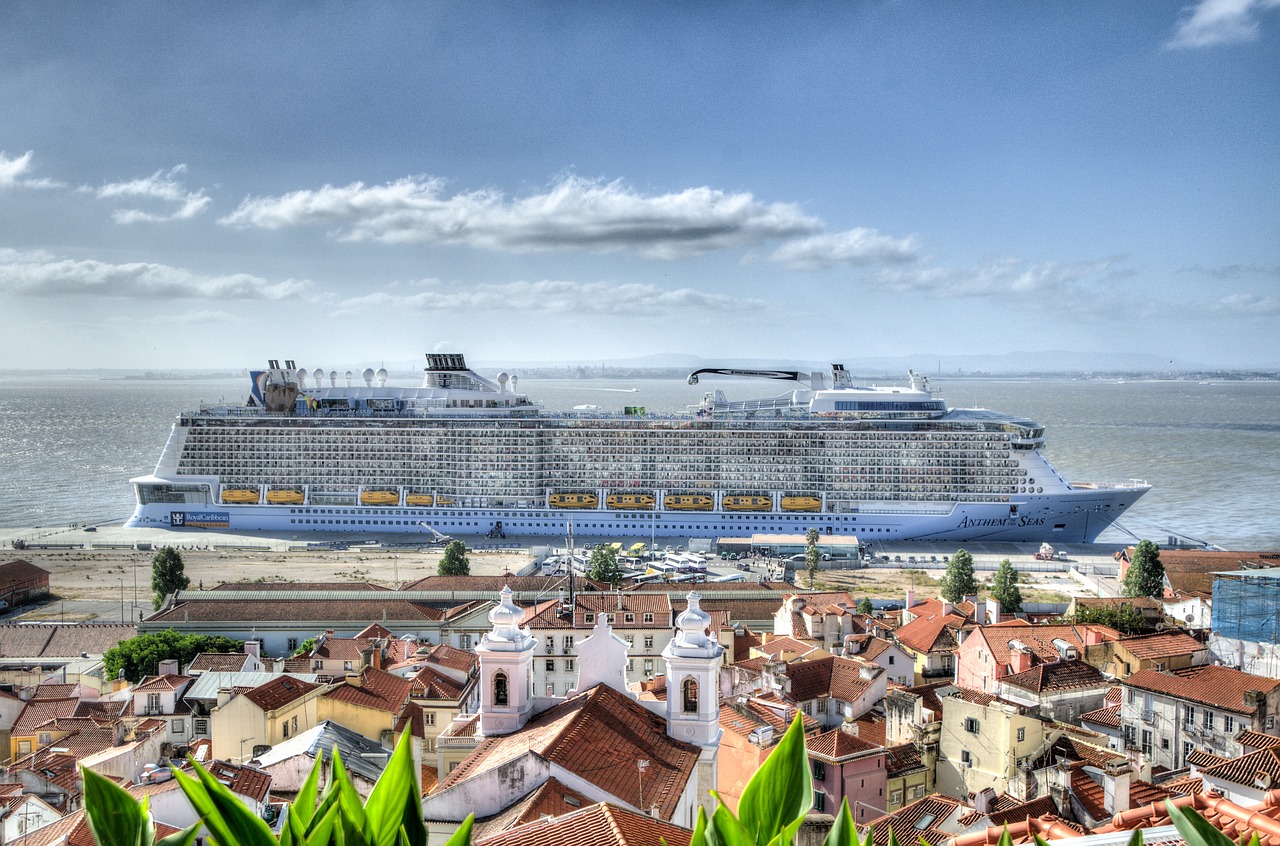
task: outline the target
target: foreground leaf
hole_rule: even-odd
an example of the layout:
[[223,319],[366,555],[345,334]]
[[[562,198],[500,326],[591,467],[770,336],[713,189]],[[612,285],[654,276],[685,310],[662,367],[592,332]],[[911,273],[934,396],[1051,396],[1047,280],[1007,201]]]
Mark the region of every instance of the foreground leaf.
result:
[[[807,758],[802,718],[799,713],[783,737],[745,787],[739,805],[740,823],[759,846],[764,846],[772,841],[796,820],[802,820],[812,805],[812,781]],[[720,812],[718,808],[712,819],[713,827]]]
[[402,832],[408,846],[426,846],[427,836],[422,816],[422,804],[418,777],[410,743],[412,736],[406,730],[364,806],[366,821],[366,836],[370,846],[396,846]]
[[110,780],[91,770],[82,768],[81,772],[84,782],[84,803],[89,826],[99,846],[149,846],[154,838],[154,829],[145,807],[126,791]]
[[[824,846],[861,846],[849,807],[847,797],[845,797],[837,814],[833,825],[824,842]],[[872,843],[868,838],[868,846]]]

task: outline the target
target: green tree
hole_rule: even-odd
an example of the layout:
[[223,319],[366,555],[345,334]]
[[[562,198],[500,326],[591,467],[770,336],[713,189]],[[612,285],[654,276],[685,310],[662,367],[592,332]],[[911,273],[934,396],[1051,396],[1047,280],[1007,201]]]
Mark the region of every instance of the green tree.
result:
[[1164,586],[1164,568],[1159,556],[1159,547],[1151,540],[1142,540],[1138,544],[1130,560],[1129,566],[1123,581],[1123,594],[1128,597],[1162,597]]
[[1022,596],[1018,586],[1019,574],[1013,567],[1010,560],[1006,558],[1002,560],[992,581],[990,595],[1000,603],[1000,609],[1002,613],[1016,613],[1022,610]]
[[443,556],[438,565],[438,574],[444,576],[464,576],[469,575],[469,561],[466,554],[466,547],[464,542],[456,540],[450,542],[445,548]]
[[1146,620],[1142,612],[1129,602],[1116,602],[1103,605],[1079,607],[1073,619],[1074,623],[1105,625],[1124,634],[1132,634],[1140,632],[1147,628]]
[[818,549],[818,543],[820,539],[820,535],[817,529],[811,527],[806,531],[805,538],[806,545],[805,556],[806,568],[808,576],[808,588],[813,589],[816,582],[816,578],[820,557]]
[[158,550],[152,558],[152,577],[151,586],[154,594],[153,608],[158,609],[164,601],[165,597],[177,591],[188,589],[190,582],[184,571],[184,564],[180,554],[172,546],[165,546]]
[[857,603],[855,610],[857,614],[864,615],[872,615],[874,611],[870,598],[864,597]]
[[312,637],[303,641],[293,653],[292,657],[305,656],[309,656],[314,649],[317,639],[316,637]]
[[610,545],[601,544],[595,547],[591,553],[586,574],[589,579],[612,584],[618,584],[621,580],[621,570],[617,561],[617,551]]
[[977,594],[979,586],[974,574],[973,560],[971,554],[961,548],[951,557],[944,575],[940,582],[940,587],[943,598],[953,603],[958,603],[967,595]]
[[158,632],[143,634],[121,642],[104,653],[104,667],[109,678],[117,678],[123,671],[123,678],[135,683],[146,676],[157,674],[159,661],[177,659],[180,670],[201,653],[227,653],[242,652],[244,643],[219,635],[191,634],[181,634],[171,629]]

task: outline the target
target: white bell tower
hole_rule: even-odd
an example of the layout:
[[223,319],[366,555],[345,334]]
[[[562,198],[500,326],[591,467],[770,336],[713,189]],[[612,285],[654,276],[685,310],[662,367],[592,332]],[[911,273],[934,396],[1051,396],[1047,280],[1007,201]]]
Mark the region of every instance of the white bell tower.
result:
[[511,588],[503,587],[500,603],[487,615],[494,629],[484,634],[475,650],[479,658],[481,698],[477,735],[486,736],[508,734],[524,727],[532,712],[533,702],[532,662],[537,642],[528,629],[519,627],[524,611],[513,604]]
[[708,631],[712,623],[710,615],[700,609],[700,594],[691,593],[687,595],[688,607],[676,619],[677,634],[663,651],[666,667],[667,698],[666,703],[667,732],[671,737],[705,747],[718,746],[721,733],[719,722],[719,674],[724,648]]

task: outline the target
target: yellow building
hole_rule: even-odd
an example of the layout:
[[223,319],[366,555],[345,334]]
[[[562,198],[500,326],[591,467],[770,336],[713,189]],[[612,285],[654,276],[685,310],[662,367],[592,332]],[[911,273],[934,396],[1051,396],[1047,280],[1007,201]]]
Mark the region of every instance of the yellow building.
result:
[[408,700],[412,681],[369,666],[360,674],[350,674],[341,682],[322,695],[317,706],[318,719],[334,721],[370,739],[390,746],[393,741],[393,729]]
[[998,794],[1008,793],[1021,798],[1026,795],[1017,782],[1025,775],[1022,768],[1043,750],[1046,739],[1044,723],[1026,708],[974,690],[961,688],[939,697],[944,704],[936,774],[936,789],[946,795],[961,797],[990,788]]
[[280,676],[243,694],[220,701],[210,714],[210,729],[213,757],[236,762],[248,761],[253,755],[255,747],[271,747],[317,725],[322,720],[318,716],[318,702],[327,687],[290,676]]

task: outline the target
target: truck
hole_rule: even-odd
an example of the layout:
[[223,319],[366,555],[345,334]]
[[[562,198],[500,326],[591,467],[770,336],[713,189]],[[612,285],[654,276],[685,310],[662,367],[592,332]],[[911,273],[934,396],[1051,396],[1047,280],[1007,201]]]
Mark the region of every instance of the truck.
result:
[[1035,553],[1034,558],[1038,560],[1052,561],[1050,560],[1066,561],[1068,558],[1065,552],[1056,552],[1050,544],[1046,542],[1041,544],[1039,551]]

